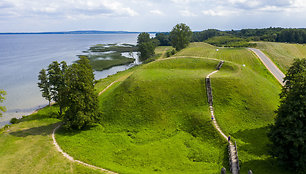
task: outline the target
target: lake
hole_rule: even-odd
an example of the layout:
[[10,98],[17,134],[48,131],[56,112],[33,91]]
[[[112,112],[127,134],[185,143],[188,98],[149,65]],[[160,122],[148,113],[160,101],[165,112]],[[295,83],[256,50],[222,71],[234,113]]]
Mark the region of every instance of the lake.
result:
[[[11,118],[15,117],[19,118],[23,116],[31,113],[35,110],[44,106],[48,103],[45,99],[41,97],[41,93],[37,85],[38,80],[37,77],[40,70],[47,67],[52,61],[66,61],[69,65],[79,58],[76,56],[82,54],[82,51],[86,51],[91,46],[98,44],[125,43],[136,44],[138,34],[18,34],[14,35],[0,35],[0,89],[7,91],[6,100],[1,105],[6,106],[7,110],[0,119],[0,127],[8,124]],[[125,65],[123,66],[118,66],[99,72],[95,72],[96,79],[104,78],[119,71],[127,69],[134,65]]]

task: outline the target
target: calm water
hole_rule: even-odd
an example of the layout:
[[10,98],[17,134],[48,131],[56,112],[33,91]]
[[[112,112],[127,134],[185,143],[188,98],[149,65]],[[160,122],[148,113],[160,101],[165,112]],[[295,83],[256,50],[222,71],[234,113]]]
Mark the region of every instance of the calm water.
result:
[[[5,102],[0,105],[6,106],[7,110],[0,119],[0,127],[8,123],[11,118],[29,114],[35,110],[46,105],[47,101],[42,98],[37,84],[38,80],[37,79],[38,73],[42,68],[46,68],[52,61],[65,61],[69,64],[78,59],[76,55],[80,54],[91,46],[99,43],[103,44],[116,43],[125,43],[136,44],[137,34],[99,34],[95,35],[91,34],[66,34],[56,34],[49,35],[44,34],[40,35],[0,35],[0,89],[4,89],[7,93]],[[96,79],[104,78],[109,75],[129,68],[132,65],[127,65],[125,66],[119,66],[100,72],[95,72]]]

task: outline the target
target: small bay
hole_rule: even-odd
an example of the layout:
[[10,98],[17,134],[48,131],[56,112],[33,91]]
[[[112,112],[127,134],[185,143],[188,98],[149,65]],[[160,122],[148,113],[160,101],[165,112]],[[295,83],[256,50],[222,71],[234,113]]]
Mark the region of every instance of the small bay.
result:
[[[6,100],[0,104],[6,106],[7,110],[0,119],[0,127],[8,124],[11,118],[15,117],[19,118],[32,112],[37,109],[46,105],[47,101],[41,97],[41,94],[37,85],[37,77],[40,70],[47,67],[52,61],[66,61],[69,65],[79,58],[76,56],[81,54],[92,46],[98,44],[109,44],[116,43],[120,44],[124,43],[131,44],[136,44],[137,36],[139,34],[19,34],[11,35],[0,35],[0,89],[7,91]],[[104,78],[119,71],[122,71],[133,66],[134,64],[126,65],[116,66],[106,70],[94,73],[96,79]],[[134,62],[138,64],[138,60]]]

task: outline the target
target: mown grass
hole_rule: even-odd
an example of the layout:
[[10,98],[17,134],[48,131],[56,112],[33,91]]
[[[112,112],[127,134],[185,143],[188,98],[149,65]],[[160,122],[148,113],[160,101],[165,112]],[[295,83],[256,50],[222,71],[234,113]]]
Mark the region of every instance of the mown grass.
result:
[[[218,173],[223,166],[227,167],[227,160],[226,143],[214,129],[211,123],[208,108],[206,101],[206,93],[204,83],[204,77],[213,70],[219,61],[209,60],[194,59],[172,59],[161,61],[153,62],[135,70],[134,73],[122,82],[117,83],[99,97],[101,110],[103,114],[102,126],[97,126],[81,132],[70,132],[62,129],[58,133],[56,137],[62,148],[77,159],[121,173]],[[225,65],[224,72],[230,72],[234,70],[233,66]]]
[[40,111],[36,114],[23,118],[20,123],[12,125],[1,133],[0,134],[0,173],[5,174],[19,174],[48,173],[52,174],[57,173],[102,173],[100,172],[69,161],[59,152],[54,147],[51,136],[52,130],[58,125],[59,119],[49,117],[56,114],[58,108],[52,107],[52,109],[48,107]]
[[266,55],[270,57],[273,61],[280,69],[282,71],[285,73],[293,62],[294,58],[306,58],[306,45],[304,44],[291,44],[287,43],[267,42],[257,42],[257,48],[258,48],[263,51]]

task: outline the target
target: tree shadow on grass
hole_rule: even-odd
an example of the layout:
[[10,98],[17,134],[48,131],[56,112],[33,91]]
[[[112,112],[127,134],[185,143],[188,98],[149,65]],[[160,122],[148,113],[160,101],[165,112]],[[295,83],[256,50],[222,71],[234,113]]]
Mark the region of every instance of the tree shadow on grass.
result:
[[270,158],[266,158],[268,159],[260,160],[252,160],[245,162],[241,164],[241,169],[240,173],[248,173],[248,170],[252,170],[253,173],[264,174],[293,174],[296,172],[288,170],[288,167],[279,165],[279,164],[276,159]]
[[231,134],[237,139],[239,139],[245,143],[247,144],[241,145],[237,144],[238,148],[238,152],[241,151],[245,151],[248,153],[250,153],[256,155],[256,156],[269,155],[269,147],[266,145],[270,143],[268,138],[267,135],[268,130],[268,126],[263,127],[254,129],[248,129],[236,132],[237,133]]
[[59,123],[55,123],[51,124],[43,126],[35,127],[23,130],[12,132],[9,134],[17,137],[24,137],[31,136],[40,135],[44,136],[51,135],[54,129],[58,124],[59,126]]

